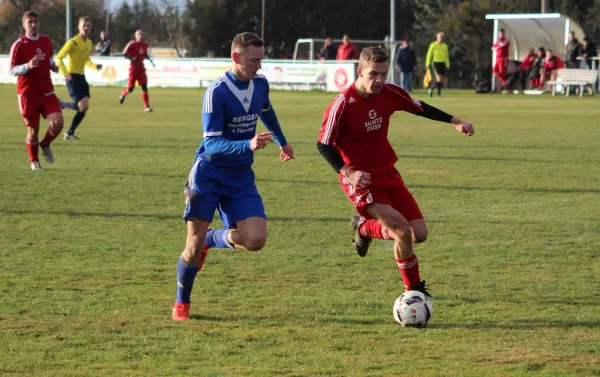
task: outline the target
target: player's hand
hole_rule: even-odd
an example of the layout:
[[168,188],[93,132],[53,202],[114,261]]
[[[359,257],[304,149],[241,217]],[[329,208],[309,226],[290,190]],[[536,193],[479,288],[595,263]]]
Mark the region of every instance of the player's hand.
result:
[[101,64],[97,64],[97,70],[100,71],[102,69],[103,65]]
[[279,148],[281,149],[280,156],[281,161],[284,162],[294,159],[293,147],[292,147],[289,143]]
[[58,65],[55,64],[51,66],[50,69],[52,72],[57,73],[59,72],[59,68]]
[[472,136],[475,132],[475,131],[471,123],[467,122],[455,117],[453,117],[451,121],[451,122],[454,126],[456,130],[466,135],[467,136]]
[[273,132],[264,132],[257,134],[251,141],[251,150],[254,151],[265,148],[269,142],[274,142],[274,141],[271,136]]
[[72,77],[70,74],[68,74],[65,76],[65,80],[67,81],[71,81]]
[[369,173],[363,171],[357,170],[353,170],[347,167],[342,168],[341,172],[350,183],[354,186],[359,189],[364,189],[368,187],[371,183],[371,177]]
[[39,66],[41,60],[39,54],[37,54],[28,62],[27,67],[30,69],[32,69]]

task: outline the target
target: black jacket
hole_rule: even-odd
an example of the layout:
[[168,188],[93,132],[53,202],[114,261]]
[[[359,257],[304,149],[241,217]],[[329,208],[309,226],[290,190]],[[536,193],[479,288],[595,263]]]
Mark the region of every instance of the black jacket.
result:
[[414,72],[416,68],[417,64],[416,56],[413,49],[410,47],[404,47],[399,50],[397,64],[402,72]]
[[322,49],[320,54],[320,58],[324,58],[326,60],[336,60],[337,50],[337,48],[331,42],[326,48]]

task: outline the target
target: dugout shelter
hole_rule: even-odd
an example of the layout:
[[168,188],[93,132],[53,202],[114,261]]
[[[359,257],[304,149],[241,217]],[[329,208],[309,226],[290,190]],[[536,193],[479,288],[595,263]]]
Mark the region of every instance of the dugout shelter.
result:
[[[566,46],[570,32],[574,31],[578,40],[582,40],[585,35],[582,28],[574,21],[568,17],[557,13],[543,13],[539,14],[490,14],[486,15],[486,20],[493,20],[493,41],[496,42],[499,30],[504,29],[511,44],[508,59],[522,61],[527,55],[530,47],[537,49],[543,46],[546,50],[552,49],[556,55],[563,59],[566,53]],[[495,78],[492,74],[492,91],[495,86]],[[492,62],[495,62],[495,52],[492,52]]]

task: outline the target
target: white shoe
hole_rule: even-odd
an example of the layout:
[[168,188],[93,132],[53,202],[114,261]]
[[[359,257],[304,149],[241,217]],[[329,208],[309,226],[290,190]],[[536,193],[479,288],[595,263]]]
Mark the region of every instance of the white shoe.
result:
[[146,107],[144,110],[144,112],[151,112],[154,110],[150,107]]
[[31,163],[31,169],[34,171],[44,171],[44,170],[41,166],[39,162],[40,161],[35,161]]
[[50,147],[48,146],[44,146],[41,142],[40,145],[41,149],[42,147],[43,154],[46,161],[47,162],[51,164],[54,162],[53,154]]
[[65,133],[64,136],[64,140],[78,140],[80,139],[73,134]]
[[520,93],[519,90],[515,90],[514,89],[513,94],[519,94]]

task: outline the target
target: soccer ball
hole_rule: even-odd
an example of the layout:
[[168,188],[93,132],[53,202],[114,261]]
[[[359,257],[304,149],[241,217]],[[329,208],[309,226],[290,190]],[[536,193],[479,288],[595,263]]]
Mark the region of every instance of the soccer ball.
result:
[[424,294],[418,291],[407,291],[398,297],[395,302],[393,308],[394,320],[404,327],[426,327],[430,319],[433,309],[430,298],[426,298]]

